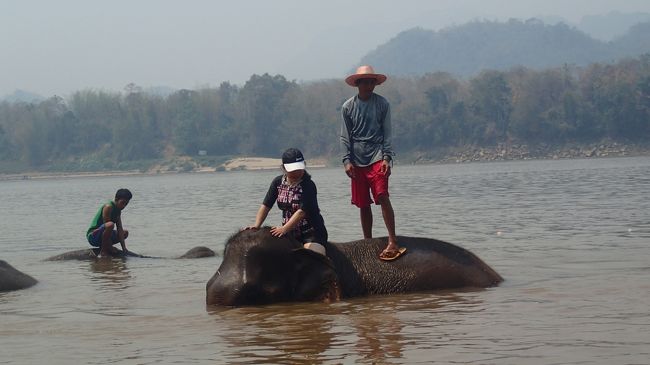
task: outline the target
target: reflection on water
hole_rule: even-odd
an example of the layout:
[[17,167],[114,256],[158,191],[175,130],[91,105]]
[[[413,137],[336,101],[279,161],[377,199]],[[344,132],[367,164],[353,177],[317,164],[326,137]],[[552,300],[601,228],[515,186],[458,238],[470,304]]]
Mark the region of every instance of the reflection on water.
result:
[[480,299],[466,292],[470,297],[457,293],[421,293],[352,299],[328,305],[311,303],[281,304],[261,307],[225,308],[208,307],[208,312],[214,319],[219,330],[216,334],[218,344],[224,342],[230,344],[221,356],[229,363],[303,363],[340,362],[389,363],[404,357],[404,351],[416,344],[418,336],[425,335],[422,339],[429,345],[430,339],[426,338],[431,328],[446,313],[453,313],[457,315],[470,314],[481,304]]
[[[332,309],[327,306],[309,305],[299,305],[271,306],[263,308],[244,308],[212,312],[221,329],[217,335],[223,343],[227,343],[233,352],[224,354],[225,363],[282,363],[282,359],[304,360],[308,362],[321,357],[326,350],[331,346],[334,340],[331,330],[333,324],[330,318]],[[315,311],[320,315],[314,315]]]
[[[405,364],[646,364],[650,346],[649,283],[650,231],[650,158],[626,158],[597,160],[514,162],[464,165],[396,166],[390,181],[399,235],[440,238],[471,250],[498,271],[506,280],[498,287],[485,290],[423,293],[350,299],[328,305],[305,303],[205,311],[205,284],[218,268],[221,257],[196,260],[132,259],[127,260],[44,262],[45,257],[87,247],[83,233],[98,204],[119,187],[129,187],[135,196],[122,218],[130,232],[129,247],[144,255],[173,257],[195,246],[207,246],[220,253],[227,238],[239,228],[251,222],[275,171],[15,181],[0,182],[3,207],[0,211],[0,252],[2,259],[39,280],[38,284],[26,290],[0,294],[0,363],[132,363],[143,364],[170,363],[197,364],[243,363],[333,364],[350,363]],[[361,234],[357,209],[349,205],[349,181],[340,168],[310,170],[318,186],[319,202],[332,239],[341,242],[357,239]],[[377,206],[374,235],[386,235]],[[270,225],[281,220],[276,207],[269,216]],[[49,238],[43,232],[58,232]]]
[[89,279],[93,282],[95,282],[103,287],[107,290],[124,290],[130,287],[130,282],[131,276],[128,268],[126,264],[126,258],[121,258],[111,257],[109,258],[102,258],[90,261],[89,265],[90,273],[92,274]]

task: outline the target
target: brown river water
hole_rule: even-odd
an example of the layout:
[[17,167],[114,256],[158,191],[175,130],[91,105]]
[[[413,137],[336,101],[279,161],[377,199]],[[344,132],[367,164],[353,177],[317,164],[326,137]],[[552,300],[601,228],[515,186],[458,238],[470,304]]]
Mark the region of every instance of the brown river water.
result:
[[[483,290],[464,290],[355,298],[331,304],[301,303],[227,309],[205,308],[205,284],[218,268],[221,257],[187,260],[170,259],[200,244],[221,253],[226,239],[240,227],[251,224],[271,180],[279,171],[249,171],[169,175],[0,181],[0,258],[40,281],[34,288],[0,294],[0,364],[432,364],[650,364],[650,157],[608,159],[512,162],[453,165],[396,166],[390,181],[399,235],[432,237],[454,243],[473,251],[506,279],[500,286]],[[44,258],[86,246],[84,233],[97,208],[121,186],[132,190],[135,197],[123,213],[124,226],[131,231],[128,247],[135,252],[169,259],[136,259],[93,262],[47,262]],[[357,210],[349,204],[348,180],[341,169],[311,169],[319,190],[319,201],[332,241],[357,240],[361,233]],[[386,235],[379,209],[375,209],[375,236]],[[266,222],[277,225],[281,216],[276,206]]]

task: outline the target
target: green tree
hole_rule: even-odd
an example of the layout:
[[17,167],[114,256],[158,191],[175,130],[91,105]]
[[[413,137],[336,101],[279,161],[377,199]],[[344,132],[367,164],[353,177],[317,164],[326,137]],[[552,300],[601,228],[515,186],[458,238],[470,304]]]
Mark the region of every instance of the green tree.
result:
[[646,139],[650,138],[650,75],[641,77],[636,86],[636,102],[639,113],[638,120],[639,124],[638,131],[638,137],[641,138]]
[[0,160],[7,160],[11,158],[12,156],[12,143],[10,139],[2,125],[0,123]]
[[80,153],[92,153],[106,149],[110,149],[110,146],[113,141],[113,133],[114,125],[124,118],[124,109],[120,94],[102,91],[86,90],[81,90],[72,94],[68,102],[70,110],[78,121],[78,127],[75,133],[78,136],[76,142],[79,147]]
[[241,91],[239,102],[241,113],[240,127],[248,131],[248,135],[240,141],[240,148],[241,152],[268,156],[277,156],[282,147],[277,138],[278,129],[285,115],[282,112],[281,103],[287,91],[298,86],[293,82],[287,81],[284,76],[264,74],[260,76],[255,74],[247,81]]
[[239,91],[238,87],[227,82],[223,82],[215,92],[215,96],[210,105],[214,108],[211,114],[214,120],[206,147],[211,154],[224,155],[229,155],[238,154],[237,146],[242,138],[243,131],[238,128],[236,122],[240,116],[237,113],[237,102]]
[[177,150],[183,154],[192,155],[196,154],[198,150],[202,148],[199,144],[199,116],[196,110],[192,96],[196,92],[189,90],[180,90],[167,100],[175,105],[174,112],[174,144]]
[[513,106],[512,120],[513,134],[523,140],[537,142],[548,140],[562,141],[569,137],[575,129],[579,118],[579,111],[576,104],[577,100],[575,95],[572,91],[573,80],[561,69],[549,69],[551,70],[537,71],[529,70],[523,75],[517,76],[516,98],[517,102]]
[[473,135],[477,142],[482,142],[493,143],[500,139],[504,139],[508,130],[510,121],[510,115],[512,111],[512,94],[504,73],[496,71],[484,71],[476,77],[470,80],[469,91],[469,106],[474,118]]
[[113,126],[113,145],[112,150],[116,161],[125,161],[139,159],[150,159],[159,157],[161,149],[161,135],[158,126],[158,119],[154,105],[156,101],[154,97],[146,95],[137,88],[131,88],[135,90],[124,97],[124,106],[125,112],[123,118],[116,122]]

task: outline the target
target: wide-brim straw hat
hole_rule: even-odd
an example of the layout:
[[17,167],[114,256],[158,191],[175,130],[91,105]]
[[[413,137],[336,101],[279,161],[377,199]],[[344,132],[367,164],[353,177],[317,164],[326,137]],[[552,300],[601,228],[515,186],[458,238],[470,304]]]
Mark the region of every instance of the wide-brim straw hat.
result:
[[382,84],[387,78],[387,76],[382,74],[377,74],[371,66],[367,65],[362,66],[358,67],[355,73],[347,77],[345,80],[346,83],[351,86],[356,87],[356,83],[358,79],[372,78],[376,80],[376,85]]

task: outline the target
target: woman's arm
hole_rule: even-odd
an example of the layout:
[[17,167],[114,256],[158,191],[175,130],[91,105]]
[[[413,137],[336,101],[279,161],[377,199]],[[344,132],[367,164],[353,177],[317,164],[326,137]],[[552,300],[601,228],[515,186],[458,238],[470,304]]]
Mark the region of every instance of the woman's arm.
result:
[[283,226],[279,227],[271,227],[271,234],[274,236],[281,237],[290,232],[298,225],[300,221],[306,217],[306,213],[301,209],[299,209],[292,215],[288,222],[286,222]]
[[245,227],[242,229],[257,229],[261,227],[267,217],[269,212],[275,203],[277,198],[278,191],[277,191],[279,183],[280,183],[282,176],[280,175],[273,180],[270,185],[262,204],[258,210],[255,221],[254,225]]
[[267,217],[269,212],[271,208],[266,206],[262,204],[257,212],[255,221],[254,228],[260,228],[263,223]]

